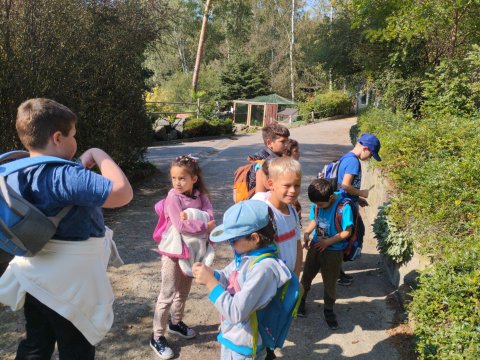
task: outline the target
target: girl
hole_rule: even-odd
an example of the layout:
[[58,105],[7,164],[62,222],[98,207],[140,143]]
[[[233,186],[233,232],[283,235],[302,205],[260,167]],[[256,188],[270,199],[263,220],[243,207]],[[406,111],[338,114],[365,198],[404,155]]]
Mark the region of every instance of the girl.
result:
[[[164,207],[167,226],[174,226],[179,232],[191,235],[209,233],[215,226],[213,219],[213,211],[208,192],[201,177],[201,170],[196,159],[190,156],[179,156],[171,163],[170,172],[172,187],[167,196]],[[180,269],[177,259],[162,255],[161,288],[156,305],[153,323],[153,334],[149,344],[161,359],[171,359],[174,355],[164,336],[166,330],[179,336],[188,339],[194,338],[197,334],[182,321],[185,303],[191,287],[192,278],[185,276]],[[188,220],[184,210],[188,208],[194,208],[202,210],[208,213],[211,221],[207,222],[197,220]],[[167,322],[169,313],[171,319]]]
[[289,156],[293,158],[298,161],[300,157],[299,143],[296,140],[292,139],[288,139],[285,145],[284,149],[283,156]]

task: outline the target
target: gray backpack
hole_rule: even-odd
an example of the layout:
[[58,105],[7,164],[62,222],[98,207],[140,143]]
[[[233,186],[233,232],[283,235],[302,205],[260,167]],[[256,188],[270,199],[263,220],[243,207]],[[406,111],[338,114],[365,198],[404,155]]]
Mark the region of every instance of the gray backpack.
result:
[[69,164],[75,166],[81,166],[78,164],[70,161],[55,157],[47,156],[41,156],[29,157],[29,153],[24,151],[13,151],[0,155],[0,248],[10,254],[21,256],[32,256],[42,249],[45,244],[50,240],[55,233],[59,223],[67,213],[71,210],[72,206],[65,207],[54,217],[48,217],[14,190],[7,182],[7,176],[22,170],[36,165],[47,164]]

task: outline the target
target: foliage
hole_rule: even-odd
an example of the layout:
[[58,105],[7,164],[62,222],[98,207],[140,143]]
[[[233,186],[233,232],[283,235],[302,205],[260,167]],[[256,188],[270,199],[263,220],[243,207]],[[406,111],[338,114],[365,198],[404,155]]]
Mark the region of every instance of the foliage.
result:
[[246,99],[269,94],[269,90],[265,73],[258,64],[246,57],[236,57],[230,61],[220,76],[221,84],[218,95],[219,99],[223,99],[229,101],[239,99]]
[[448,114],[463,115],[470,115],[475,112],[480,104],[480,95],[479,91],[480,87],[479,71],[478,67],[480,63],[480,47],[476,44],[468,54],[467,59],[457,60],[445,60],[431,73],[427,74],[428,78],[423,83],[425,89],[424,94],[426,99],[422,110],[427,114],[436,113],[442,115]]
[[188,138],[206,136],[210,136],[227,134],[231,134],[233,130],[233,124],[231,119],[221,120],[213,120],[209,121],[205,119],[200,118],[196,119],[192,119],[187,121],[184,126],[183,135],[184,138]]
[[311,113],[314,113],[315,118],[323,118],[338,115],[349,114],[352,110],[352,99],[347,93],[340,91],[330,91],[332,92],[321,93],[317,94],[312,98],[299,105],[299,111],[301,116],[305,119],[311,118]]
[[478,114],[468,117],[434,114],[429,117],[414,120],[411,115],[400,113],[394,114],[388,110],[370,109],[359,118],[362,132],[374,132],[382,141],[382,158],[381,167],[393,186],[395,198],[388,210],[387,217],[414,247],[417,251],[430,257],[434,263],[422,276],[419,288],[414,293],[411,308],[411,315],[415,321],[418,340],[417,347],[422,357],[434,359],[453,358],[477,358],[479,354],[478,342],[479,318],[479,268],[478,264],[480,219],[480,194],[478,187],[480,180],[480,164],[478,160],[478,150],[480,123]]
[[352,125],[349,131],[349,134],[352,145],[355,145],[359,136],[360,132],[360,129],[358,124],[354,124],[356,125]]
[[19,148],[20,144],[16,135],[14,123],[16,109],[21,102],[31,97],[45,97],[52,98],[72,109],[79,116],[78,133],[79,152],[91,147],[102,147],[118,162],[126,168],[141,158],[149,139],[149,129],[144,107],[143,97],[145,72],[142,67],[143,53],[147,45],[157,34],[156,25],[148,18],[149,7],[141,2],[120,2],[65,0],[33,1],[4,1],[0,15],[0,116],[2,127],[1,149]]
[[413,257],[413,246],[412,242],[398,226],[393,220],[389,218],[388,211],[391,206],[387,204],[379,208],[378,214],[373,224],[373,231],[377,240],[377,248],[379,252],[388,256],[395,262],[399,264],[407,263]]

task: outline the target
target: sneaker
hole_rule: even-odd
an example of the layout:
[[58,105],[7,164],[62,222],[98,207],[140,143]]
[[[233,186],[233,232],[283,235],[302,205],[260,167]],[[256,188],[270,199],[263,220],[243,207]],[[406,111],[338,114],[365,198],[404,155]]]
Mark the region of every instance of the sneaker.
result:
[[338,321],[337,323],[335,312],[334,314],[333,310],[329,310],[325,309],[324,312],[325,319],[327,323],[327,324],[331,330],[335,330],[338,329]]
[[169,347],[165,337],[161,336],[158,340],[153,337],[153,334],[150,341],[150,347],[153,349],[157,356],[158,356],[162,359],[169,359],[173,358],[174,354],[171,348]]
[[352,282],[353,277],[342,272],[337,280],[337,284],[343,286],[349,286],[353,283]]
[[275,351],[269,348],[266,348],[266,355],[265,360],[272,360],[277,358],[274,352]]
[[302,317],[306,317],[306,312],[305,299],[301,299],[297,312],[297,316]]
[[340,276],[341,277],[343,277],[350,280],[353,280],[354,278],[353,276],[346,273],[342,270]]
[[169,321],[168,330],[168,332],[175,334],[183,338],[188,339],[194,338],[196,335],[195,331],[187,326],[186,324],[181,321],[177,324],[173,325],[171,321]]

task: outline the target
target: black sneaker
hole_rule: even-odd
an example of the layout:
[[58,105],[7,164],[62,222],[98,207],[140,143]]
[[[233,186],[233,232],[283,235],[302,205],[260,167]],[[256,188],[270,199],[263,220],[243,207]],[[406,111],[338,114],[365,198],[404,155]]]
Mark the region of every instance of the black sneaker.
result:
[[175,334],[183,338],[188,339],[194,338],[196,335],[195,331],[187,326],[186,324],[181,321],[177,324],[173,325],[171,321],[169,321],[168,330],[168,332]]
[[275,351],[269,348],[266,348],[266,355],[265,360],[272,360],[277,358],[274,352]]
[[331,330],[335,330],[338,329],[338,321],[337,323],[335,312],[334,314],[333,310],[329,310],[325,309],[324,312],[325,319],[327,323],[327,324]]
[[352,279],[354,278],[350,275],[344,274],[346,273],[341,273],[338,279],[337,280],[337,284],[339,285],[346,286],[350,286],[352,283]]
[[302,317],[306,317],[306,312],[305,299],[301,299],[297,312],[297,316]]
[[158,340],[153,337],[153,334],[150,341],[150,346],[154,351],[156,355],[162,359],[169,359],[173,358],[174,354],[171,348],[169,347],[165,337],[161,336]]
[[354,278],[353,276],[346,273],[342,270],[340,276],[341,277],[343,277],[349,280],[353,280]]

